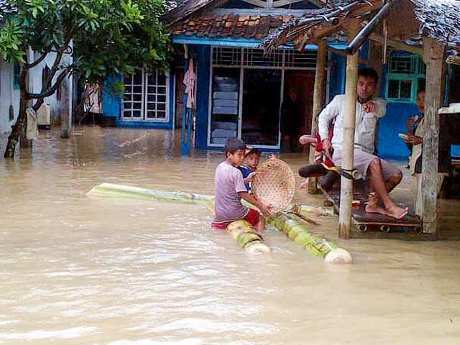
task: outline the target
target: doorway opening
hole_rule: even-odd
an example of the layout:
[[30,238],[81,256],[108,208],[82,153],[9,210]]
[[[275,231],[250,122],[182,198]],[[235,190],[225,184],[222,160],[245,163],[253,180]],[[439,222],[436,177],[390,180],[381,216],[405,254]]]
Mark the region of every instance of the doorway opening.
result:
[[282,70],[253,69],[244,69],[244,87],[242,119],[242,138],[244,142],[250,145],[269,146],[279,146],[279,123],[280,103],[282,83]]

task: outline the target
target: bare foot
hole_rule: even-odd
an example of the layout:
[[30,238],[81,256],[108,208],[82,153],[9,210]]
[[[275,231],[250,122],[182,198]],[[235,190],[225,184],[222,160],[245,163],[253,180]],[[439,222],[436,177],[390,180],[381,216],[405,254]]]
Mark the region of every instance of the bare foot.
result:
[[407,215],[408,211],[408,208],[401,208],[397,206],[394,206],[394,207],[387,209],[386,212],[388,216],[398,219],[402,219],[403,218]]
[[383,208],[379,206],[378,202],[379,200],[376,194],[374,193],[369,193],[368,197],[368,201],[365,210],[368,213],[375,213],[385,215],[387,215],[387,211]]
[[372,213],[385,215],[389,215],[387,211],[383,208],[377,205],[378,204],[373,205],[369,202],[366,206],[365,209],[366,213]]
[[300,185],[299,187],[300,189],[307,188],[309,183],[309,179],[307,177]]

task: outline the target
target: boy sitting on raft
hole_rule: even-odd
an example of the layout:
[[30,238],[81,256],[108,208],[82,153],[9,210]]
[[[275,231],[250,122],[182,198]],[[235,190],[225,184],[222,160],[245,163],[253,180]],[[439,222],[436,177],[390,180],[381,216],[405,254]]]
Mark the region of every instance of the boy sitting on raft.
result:
[[238,220],[246,220],[259,232],[263,231],[265,226],[264,218],[255,210],[244,207],[241,203],[242,198],[259,209],[265,217],[270,215],[270,208],[261,202],[253,195],[249,194],[244,182],[243,176],[238,168],[243,162],[245,155],[246,146],[243,141],[233,138],[226,141],[225,148],[225,153],[226,159],[217,166],[215,174],[216,195],[215,196],[215,217],[211,227],[218,229],[225,229],[231,223]]
[[247,190],[250,192],[251,188],[250,184],[259,164],[261,155],[261,151],[257,148],[247,147],[244,160],[242,165],[238,167],[242,174]]

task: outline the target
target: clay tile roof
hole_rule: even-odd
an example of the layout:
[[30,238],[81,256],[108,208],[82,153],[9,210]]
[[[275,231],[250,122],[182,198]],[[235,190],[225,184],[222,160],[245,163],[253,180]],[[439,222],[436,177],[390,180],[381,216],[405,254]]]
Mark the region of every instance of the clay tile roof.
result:
[[285,16],[253,16],[232,14],[230,15],[210,15],[186,19],[186,20],[175,24],[170,30],[173,35],[187,35],[201,37],[224,37],[228,38],[233,37],[253,39],[262,39],[285,22],[291,19],[291,17]]

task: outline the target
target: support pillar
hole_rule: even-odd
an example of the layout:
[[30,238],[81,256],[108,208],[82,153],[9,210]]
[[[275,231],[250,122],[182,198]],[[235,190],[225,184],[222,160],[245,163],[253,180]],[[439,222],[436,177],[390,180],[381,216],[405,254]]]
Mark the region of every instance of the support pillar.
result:
[[[321,40],[318,45],[318,51],[316,65],[313,99],[312,121],[311,126],[311,133],[318,132],[318,117],[320,113],[324,107],[326,92],[326,84],[327,52],[327,44],[326,40]],[[317,178],[310,178],[308,186],[308,192],[312,194],[318,193],[317,182]],[[309,163],[312,164],[314,163],[314,150],[310,147],[309,154]]]
[[61,120],[61,137],[66,139],[70,137],[71,127],[72,123],[71,118],[71,100],[70,102],[71,94],[71,90],[70,92],[71,84],[68,77],[62,81],[61,88],[61,95],[59,107],[60,114]]
[[[346,82],[346,98],[343,125],[343,146],[342,157],[343,155],[342,169],[349,171],[353,169],[354,147],[355,124],[356,116],[357,83],[358,77],[358,73],[359,51],[352,55],[347,55]],[[341,180],[340,211],[339,209],[339,237],[343,239],[350,239],[351,228],[353,189],[353,180],[346,178],[342,175]]]
[[426,109],[424,119],[424,131],[422,161],[422,183],[423,189],[420,196],[422,209],[423,227],[423,232],[432,234],[435,239],[437,236],[437,182],[439,151],[439,141],[440,121],[438,111],[442,104],[444,88],[445,66],[445,54],[446,48],[444,44],[432,38],[424,38],[424,59],[426,66],[426,94],[425,99]]
[[382,78],[383,74],[383,49],[382,45],[379,44],[374,41],[369,41],[369,66],[371,67],[378,73],[379,79],[377,87],[377,93],[380,94]]

